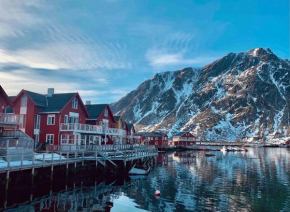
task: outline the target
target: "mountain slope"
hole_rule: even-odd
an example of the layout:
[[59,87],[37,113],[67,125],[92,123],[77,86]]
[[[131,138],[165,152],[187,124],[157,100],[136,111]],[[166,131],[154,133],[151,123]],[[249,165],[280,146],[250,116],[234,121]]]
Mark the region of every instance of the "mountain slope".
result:
[[125,120],[137,124],[140,129],[149,131],[163,128],[167,129],[170,135],[180,130],[188,130],[212,140],[227,140],[232,141],[244,137],[265,137],[271,134],[279,134],[284,135],[289,133],[289,103],[290,91],[289,80],[290,64],[288,60],[283,60],[279,58],[269,49],[257,48],[247,52],[237,53],[231,53],[220,59],[200,69],[187,68],[179,71],[161,73],[157,74],[151,79],[144,82],[135,90],[131,92],[113,105],[112,106],[113,111],[120,115],[124,116]]

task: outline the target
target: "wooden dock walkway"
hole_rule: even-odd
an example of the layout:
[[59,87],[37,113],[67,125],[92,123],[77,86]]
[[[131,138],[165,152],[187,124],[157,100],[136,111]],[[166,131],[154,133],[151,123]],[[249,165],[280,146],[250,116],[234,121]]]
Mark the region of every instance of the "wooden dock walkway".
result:
[[156,156],[158,153],[156,147],[140,146],[123,145],[113,146],[115,145],[107,146],[79,146],[75,148],[70,149],[66,147],[61,148],[57,147],[52,148],[53,151],[38,153],[33,152],[30,154],[22,154],[2,156],[2,158],[0,161],[0,173],[7,172],[8,176],[10,171],[18,171],[31,169],[34,174],[34,169],[46,167],[51,167],[52,171],[54,166],[65,165],[68,169],[68,164],[73,164],[80,163],[84,164],[85,161],[94,161],[97,167],[98,163],[105,165],[106,161],[116,166],[115,161],[130,161],[143,158]]

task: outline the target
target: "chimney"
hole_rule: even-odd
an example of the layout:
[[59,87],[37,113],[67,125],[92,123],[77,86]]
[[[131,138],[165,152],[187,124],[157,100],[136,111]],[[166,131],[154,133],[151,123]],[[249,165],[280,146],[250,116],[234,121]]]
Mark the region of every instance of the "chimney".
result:
[[86,105],[91,105],[91,101],[86,101]]
[[47,95],[47,97],[52,97],[54,94],[54,88],[48,88]]

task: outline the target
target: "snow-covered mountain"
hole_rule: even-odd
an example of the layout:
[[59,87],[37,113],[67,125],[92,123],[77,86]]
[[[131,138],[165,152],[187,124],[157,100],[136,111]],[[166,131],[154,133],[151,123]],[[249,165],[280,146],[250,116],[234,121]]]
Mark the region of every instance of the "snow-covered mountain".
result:
[[257,48],[247,52],[237,53],[231,53],[220,59],[200,69],[186,68],[182,70],[171,72],[158,73],[151,79],[144,82],[140,86],[112,105],[113,112],[123,116],[126,121],[137,124],[137,129],[145,131],[151,131],[159,129],[167,129],[170,136],[175,133],[181,130],[189,130],[202,137],[205,137],[210,140],[224,140],[233,141],[240,138],[267,137],[271,135],[285,135],[290,133],[289,125],[290,89],[289,83],[290,62],[279,58],[269,49]]

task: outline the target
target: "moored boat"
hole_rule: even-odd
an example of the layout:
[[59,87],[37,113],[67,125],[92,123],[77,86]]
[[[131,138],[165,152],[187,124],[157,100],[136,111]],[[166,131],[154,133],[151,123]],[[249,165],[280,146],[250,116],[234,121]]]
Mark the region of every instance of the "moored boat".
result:
[[131,175],[147,175],[149,173],[150,169],[150,166],[147,170],[140,168],[135,168],[135,164],[131,170],[130,170],[128,174]]

